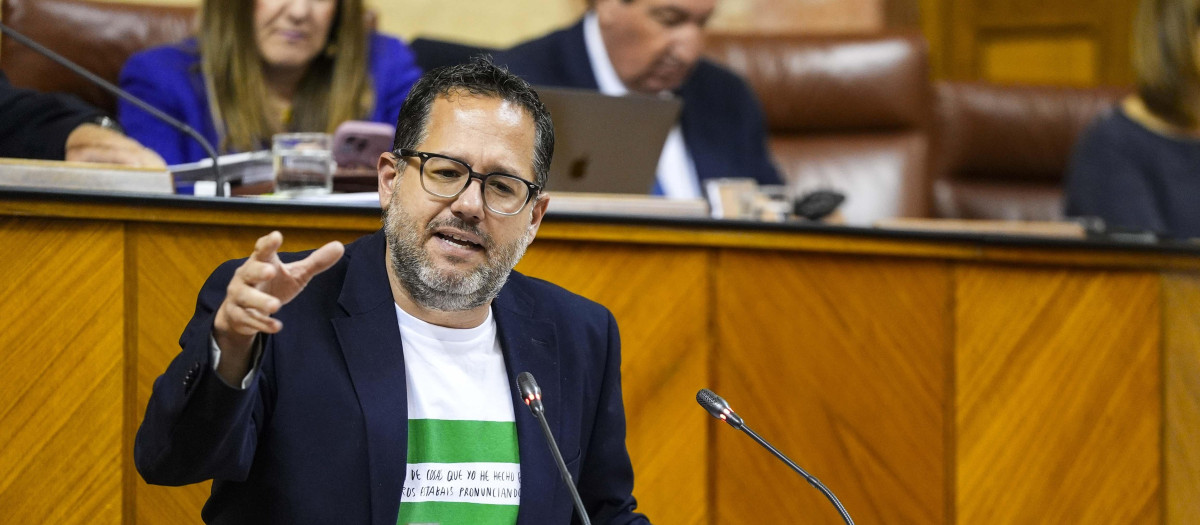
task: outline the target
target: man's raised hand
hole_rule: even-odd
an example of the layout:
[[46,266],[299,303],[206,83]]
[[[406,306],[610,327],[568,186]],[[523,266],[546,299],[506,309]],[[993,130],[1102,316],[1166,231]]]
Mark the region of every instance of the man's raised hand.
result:
[[270,316],[297,296],[314,276],[334,265],[344,253],[344,246],[339,242],[333,241],[316,250],[304,259],[284,264],[277,254],[284,238],[280,232],[275,231],[256,240],[254,252],[236,271],[227,288],[226,295],[215,316],[213,335],[222,353],[217,372],[230,384],[238,384],[250,369],[251,347],[257,333],[278,333],[283,327],[282,323]]

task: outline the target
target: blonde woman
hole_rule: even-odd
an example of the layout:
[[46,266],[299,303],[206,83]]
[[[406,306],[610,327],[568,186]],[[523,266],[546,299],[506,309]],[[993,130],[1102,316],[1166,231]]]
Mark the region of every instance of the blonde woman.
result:
[[1076,144],[1068,175],[1066,190],[1066,213],[1070,216],[1089,216],[1102,218],[1110,230],[1153,232],[1168,238],[1200,238],[1200,151],[1200,37],[1200,0],[1142,0],[1135,24],[1133,61],[1137,79],[1136,92],[1093,123]]
[[[153,48],[131,56],[119,77],[121,86],[199,131],[223,153],[266,148],[273,134],[286,131],[332,131],[345,120],[370,120],[394,124],[405,96],[421,72],[410,49],[396,38],[367,32],[361,0],[204,0],[200,9],[200,23],[197,37],[172,45]],[[127,134],[159,153],[169,165],[208,158],[198,143],[123,100],[119,108],[120,121]]]

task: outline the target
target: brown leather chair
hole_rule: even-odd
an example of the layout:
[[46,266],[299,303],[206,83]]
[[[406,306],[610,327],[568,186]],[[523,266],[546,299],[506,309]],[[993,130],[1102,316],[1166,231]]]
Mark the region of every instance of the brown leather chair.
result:
[[[189,7],[124,4],[70,0],[3,0],[2,20],[7,25],[114,84],[125,61],[133,53],[148,47],[180,40],[192,34],[196,9]],[[116,98],[82,77],[60,66],[5,35],[0,43],[0,67],[14,85],[43,91],[72,93],[114,115],[116,110]]]
[[927,45],[918,33],[895,34],[795,36],[768,35],[710,35],[706,54],[746,78],[763,105],[770,134],[770,148],[789,183],[800,189],[836,189],[848,196],[840,211],[849,224],[866,224],[889,217],[929,217],[928,154],[932,107]]
[[936,216],[944,218],[1010,220],[1062,220],[1062,186],[1073,145],[1079,134],[1100,113],[1108,109],[1130,90],[1126,88],[1061,88],[941,81],[935,84],[936,110],[933,184]]

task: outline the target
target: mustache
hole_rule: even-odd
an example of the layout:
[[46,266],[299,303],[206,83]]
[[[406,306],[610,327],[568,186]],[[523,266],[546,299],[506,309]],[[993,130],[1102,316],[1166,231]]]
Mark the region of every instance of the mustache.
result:
[[491,236],[483,231],[476,225],[468,223],[460,218],[455,216],[432,220],[427,224],[425,233],[430,236],[438,229],[447,227],[460,230],[467,233],[477,236],[481,241],[481,245],[485,250],[489,250],[494,246],[494,242]]

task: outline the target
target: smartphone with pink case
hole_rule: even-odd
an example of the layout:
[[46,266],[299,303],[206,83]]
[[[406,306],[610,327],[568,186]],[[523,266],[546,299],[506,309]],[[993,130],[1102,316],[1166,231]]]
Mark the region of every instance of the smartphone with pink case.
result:
[[338,126],[334,134],[333,143],[333,156],[339,170],[352,170],[358,168],[368,168],[372,170],[376,168],[380,154],[391,151],[395,133],[395,127],[390,124],[366,121],[347,121]]

